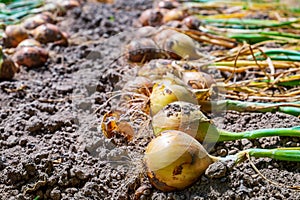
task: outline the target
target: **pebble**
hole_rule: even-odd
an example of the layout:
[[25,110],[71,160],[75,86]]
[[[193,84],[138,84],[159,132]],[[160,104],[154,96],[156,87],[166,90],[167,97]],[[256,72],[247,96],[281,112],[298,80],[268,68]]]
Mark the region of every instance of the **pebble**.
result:
[[50,193],[50,197],[54,200],[60,200],[61,198],[61,191],[57,189],[53,189]]
[[210,178],[221,178],[225,176],[227,171],[226,165],[221,162],[216,162],[212,164],[206,169],[205,174],[207,176]]

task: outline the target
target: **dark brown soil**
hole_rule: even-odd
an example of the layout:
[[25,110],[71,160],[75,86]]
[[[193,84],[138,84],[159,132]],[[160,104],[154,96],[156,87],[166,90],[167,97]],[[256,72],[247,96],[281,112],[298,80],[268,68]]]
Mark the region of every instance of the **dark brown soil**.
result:
[[[183,191],[171,193],[163,193],[151,187],[143,172],[142,160],[144,149],[151,137],[148,133],[135,140],[127,145],[114,145],[111,140],[104,137],[100,129],[100,121],[104,113],[110,109],[110,105],[105,103],[109,97],[109,93],[116,90],[115,85],[122,77],[127,68],[122,61],[112,62],[124,53],[124,45],[134,37],[134,28],[137,18],[143,10],[152,7],[152,1],[142,0],[127,1],[117,0],[114,4],[86,3],[83,7],[70,10],[64,20],[59,23],[60,27],[71,35],[69,47],[48,46],[51,58],[44,67],[33,69],[22,68],[20,73],[16,75],[13,81],[0,81],[0,189],[1,199],[51,199],[55,200],[64,199],[133,199],[135,195],[140,199],[183,199],[191,199],[195,200],[206,199],[299,199],[300,193],[289,189],[269,183],[256,173],[248,162],[227,169],[221,164],[213,165],[199,180],[195,185]],[[261,128],[300,126],[300,118],[278,113],[268,113],[264,114],[227,112],[223,117],[215,117],[214,119],[219,127],[233,131],[251,130]],[[256,159],[252,161],[264,176],[283,185],[300,185],[300,163],[282,162],[269,159]],[[296,138],[271,137],[263,139],[218,143],[210,153],[221,156],[234,153],[242,149],[261,147],[270,148],[281,146],[300,146],[300,140]],[[94,112],[101,106],[100,110],[95,115]]]

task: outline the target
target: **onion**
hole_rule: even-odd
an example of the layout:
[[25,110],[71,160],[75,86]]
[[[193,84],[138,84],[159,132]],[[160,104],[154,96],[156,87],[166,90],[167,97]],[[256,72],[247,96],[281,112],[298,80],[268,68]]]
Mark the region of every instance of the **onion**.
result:
[[193,60],[199,59],[205,57],[199,52],[198,51],[197,42],[190,37],[183,33],[170,29],[166,29],[159,31],[153,38],[157,45],[162,49],[169,52],[177,55],[181,57],[182,58]]
[[191,92],[185,88],[178,78],[174,77],[169,77],[162,80],[159,80],[154,84],[152,92],[150,96],[150,106],[151,114],[152,116],[162,109],[167,105],[172,102],[178,101],[182,101],[194,103],[197,103],[197,101]]
[[211,144],[217,142],[219,138],[219,132],[215,125],[200,111],[200,106],[190,103],[181,101],[177,101],[169,104],[166,106],[155,115],[153,116],[152,123],[153,131],[156,136],[162,132],[166,130],[179,130],[184,132],[190,135],[200,142],[204,141]]
[[147,170],[147,174],[151,183],[158,189],[165,192],[184,189],[191,185],[203,174],[210,164],[214,162],[215,158],[209,155],[199,142],[185,133],[178,131],[171,130],[163,132],[159,137],[152,140],[148,145],[146,149],[144,159]]
[[53,18],[53,15],[49,12],[43,12],[45,13],[41,13],[34,16],[26,19],[23,23],[24,27],[27,29],[33,29],[43,24],[49,23],[53,24],[55,22]]
[[40,42],[44,44],[53,42],[54,43],[56,44],[65,46],[68,45],[68,40],[66,34],[59,30],[59,28],[55,25],[47,23],[39,26],[32,31],[32,33],[35,39]]
[[181,4],[176,1],[169,0],[165,0],[163,1],[159,1],[158,5],[157,6],[158,8],[171,9],[175,8],[179,6],[181,6],[179,5]]
[[148,177],[151,183],[158,189],[165,192],[169,192],[184,189],[190,186],[199,179],[199,178],[213,162],[221,161],[222,162],[228,162],[228,161],[236,163],[244,161],[247,157],[267,157],[273,159],[300,162],[300,148],[295,147],[289,148],[261,149],[258,148],[241,151],[233,155],[229,155],[225,157],[215,157],[207,153],[207,152],[199,142],[189,135],[183,132],[174,130],[161,132],[161,135],[151,141],[148,145],[145,152],[144,159]]
[[164,76],[168,74],[169,73],[175,75],[179,73],[171,66],[172,62],[172,60],[166,59],[154,59],[156,60],[151,60],[150,62],[145,64],[139,69],[138,74],[140,76],[146,77],[150,79],[151,80],[155,80],[159,79]]
[[151,80],[145,77],[139,76],[138,76],[133,80],[129,81],[124,85],[123,90],[123,91],[128,92],[140,94],[142,94],[146,96],[149,96],[151,91],[152,91],[153,84]]
[[190,71],[191,72],[186,71],[188,72],[182,72],[182,79],[185,84],[193,88],[194,89],[205,89],[209,88],[214,84],[216,83],[212,76],[206,73],[202,72]]
[[17,48],[27,47],[31,47],[35,46],[37,47],[41,47],[40,41],[39,43],[37,40],[33,39],[26,39],[24,40],[18,44]]
[[13,60],[20,65],[23,65],[29,67],[29,68],[34,67],[38,67],[44,65],[48,58],[48,52],[44,49],[40,47],[34,46],[24,47],[17,49],[13,57]]
[[13,78],[15,74],[15,73],[19,72],[19,69],[12,60],[3,54],[2,49],[0,46],[0,79],[5,80],[9,80]]
[[28,34],[26,30],[25,30],[23,26],[19,25],[9,25],[11,26],[7,26],[5,30],[5,34],[3,40],[4,46],[7,47],[15,47],[22,41],[28,38]]
[[178,20],[178,21],[182,20],[185,16],[185,15],[184,11],[183,11],[179,9],[173,9],[165,13],[163,18],[163,22],[166,23],[170,21]]
[[139,18],[139,20],[143,27],[144,26],[158,26],[162,24],[163,14],[160,9],[148,9],[144,11]]
[[137,39],[130,42],[126,47],[128,53],[127,55],[127,59],[131,62],[144,62],[148,61],[152,59],[159,58],[160,54],[155,51],[160,48],[158,48],[153,40],[149,38],[139,38],[141,39]]
[[195,16],[187,16],[189,17],[185,17],[182,22],[183,22],[184,26],[185,25],[190,29],[199,29],[200,25],[201,25],[201,21]]

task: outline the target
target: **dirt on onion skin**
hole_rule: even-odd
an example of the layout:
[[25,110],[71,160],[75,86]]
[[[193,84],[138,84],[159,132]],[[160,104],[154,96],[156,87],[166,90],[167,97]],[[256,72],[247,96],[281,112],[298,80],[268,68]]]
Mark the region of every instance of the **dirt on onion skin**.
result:
[[[133,199],[137,189],[139,199],[252,199],[297,199],[300,193],[270,184],[263,179],[253,170],[248,161],[233,167],[227,167],[224,173],[210,176],[203,175],[193,186],[183,191],[170,193],[164,193],[150,187],[148,181],[143,172],[142,158],[145,147],[152,137],[147,135],[126,145],[115,146],[109,139],[105,139],[99,128],[101,118],[105,112],[110,109],[110,104],[103,104],[107,101],[109,92],[115,91],[114,86],[121,78],[122,72],[126,67],[119,62],[111,64],[113,60],[123,54],[121,46],[132,39],[133,29],[135,21],[142,11],[152,6],[152,2],[145,0],[124,1],[119,0],[112,4],[98,4],[86,3],[82,8],[76,8],[69,12],[63,21],[57,24],[71,35],[71,43],[69,47],[61,47],[49,44],[47,48],[52,52],[51,57],[45,66],[34,69],[22,68],[20,73],[16,75],[13,81],[0,81],[0,189],[1,199],[51,199],[55,200],[64,199]],[[300,120],[295,117],[277,113],[268,113],[264,114],[227,112],[224,117],[213,117],[219,127],[232,131],[250,130],[259,128],[286,127],[300,125]],[[255,159],[253,161],[258,169],[268,178],[286,185],[300,185],[300,163],[282,162],[269,159]],[[273,148],[279,146],[300,146],[299,138],[272,137],[255,140],[240,140],[232,142],[218,143],[210,153],[222,156],[233,154],[239,150],[250,148]],[[96,114],[92,113],[101,106],[103,108]],[[140,191],[139,187],[146,187],[145,191]]]

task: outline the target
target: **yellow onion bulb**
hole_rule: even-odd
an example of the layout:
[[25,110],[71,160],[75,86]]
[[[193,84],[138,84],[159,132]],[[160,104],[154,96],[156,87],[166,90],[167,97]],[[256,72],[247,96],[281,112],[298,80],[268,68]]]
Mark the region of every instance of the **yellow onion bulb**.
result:
[[180,3],[176,1],[172,0],[162,0],[164,1],[159,1],[155,7],[157,7],[163,9],[172,9],[180,6]]
[[172,62],[172,60],[166,59],[154,59],[156,60],[152,60],[141,67],[138,72],[138,76],[141,76],[149,78],[151,80],[155,80],[159,79],[164,76],[168,74],[168,73],[177,75],[179,73],[171,66]]
[[80,7],[81,5],[80,1],[76,0],[65,0],[60,3],[63,8],[67,9],[71,9],[76,7]]
[[170,21],[178,20],[178,21],[182,20],[185,16],[185,14],[183,10],[177,9],[173,9],[165,13],[165,15],[163,17],[163,22],[166,23]]
[[128,92],[130,92],[138,94],[142,94],[146,96],[149,96],[153,86],[153,82],[149,79],[145,77],[141,76],[137,76],[136,78],[127,82],[123,87],[123,91]]
[[43,24],[34,29],[32,32],[33,35],[36,40],[43,44],[51,43],[52,42],[59,45],[67,46],[68,44],[68,42],[67,35],[61,31],[60,30],[57,26],[49,23],[45,23],[47,24]]
[[154,38],[154,40],[158,45],[160,48],[171,53],[175,54],[180,57],[185,59],[194,60],[199,59],[204,57],[204,55],[200,53],[197,49],[198,49],[197,42],[187,35],[171,29],[164,29],[156,34]]
[[32,17],[30,17],[24,20],[23,24],[26,29],[30,30],[35,28],[43,24],[47,23],[51,23],[51,24],[55,22],[53,15],[49,12],[45,12],[36,15]]
[[189,16],[185,17],[182,21],[184,25],[185,25],[190,29],[198,29],[200,27],[201,21],[195,16]]
[[133,62],[144,62],[148,61],[152,59],[159,58],[159,56],[154,50],[158,49],[158,48],[153,40],[149,38],[138,38],[140,39],[133,40],[126,46],[127,56],[128,61]]
[[28,47],[32,47],[36,46],[37,47],[41,47],[41,43],[34,39],[30,38],[31,39],[26,39],[19,43],[17,47],[17,48]]
[[9,25],[11,26],[7,26],[5,30],[5,34],[3,39],[3,43],[5,47],[15,47],[22,41],[28,38],[29,36],[25,28],[21,25]]
[[183,101],[187,102],[196,103],[197,101],[191,92],[184,86],[179,84],[175,77],[173,79],[171,78],[166,78],[162,80],[158,80],[154,85],[150,97],[150,105],[151,115],[153,116],[167,105],[170,103],[177,101]]
[[182,131],[189,135],[193,137],[200,142],[205,142],[205,144],[211,144],[217,142],[219,137],[219,133],[217,127],[213,124],[211,120],[206,117],[200,110],[200,106],[195,104],[181,101],[177,101],[169,104],[166,106],[155,115],[153,116],[152,121],[152,125],[154,133],[157,137],[161,132],[168,130],[177,130]]
[[161,10],[159,9],[148,9],[144,11],[139,18],[139,22],[140,22],[142,26],[157,26],[162,24],[163,14]]
[[203,174],[210,164],[214,162],[214,158],[209,155],[199,142],[189,135],[183,132],[172,130],[164,132],[159,136],[151,141],[148,145],[145,152],[144,160],[147,170],[147,174],[150,181],[156,188],[162,191],[167,192],[184,189],[190,186]]
[[212,85],[216,83],[212,76],[208,74],[203,72],[193,71],[184,71],[186,72],[182,72],[182,79],[184,83],[194,89],[206,89],[210,87]]
[[12,59],[11,59],[3,54],[2,49],[2,47],[0,47],[0,79],[3,80],[10,80],[14,77],[15,73],[19,72],[19,69],[15,64]]
[[48,59],[49,56],[48,51],[40,47],[34,46],[30,46],[26,47],[18,48],[14,55],[13,54],[13,59],[18,65],[22,65],[28,67],[28,68],[37,67],[44,65]]

